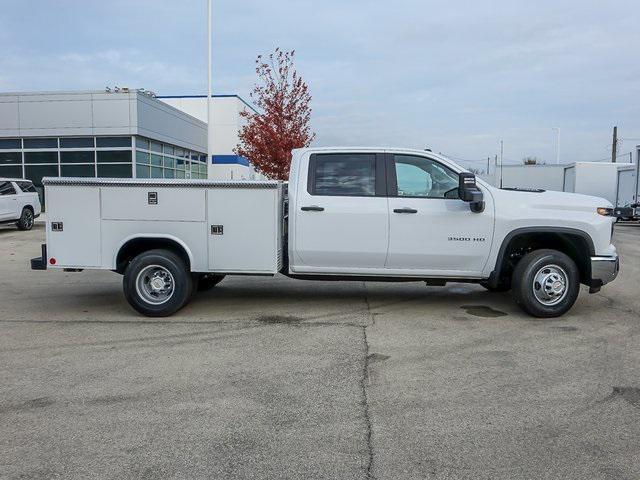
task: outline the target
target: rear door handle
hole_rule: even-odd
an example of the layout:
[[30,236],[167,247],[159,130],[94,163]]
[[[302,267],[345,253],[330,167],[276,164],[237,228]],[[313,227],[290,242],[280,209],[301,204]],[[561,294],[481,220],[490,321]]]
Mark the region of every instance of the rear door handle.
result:
[[324,211],[324,208],[319,206],[305,206],[300,208],[303,211],[316,211],[321,212],[319,211]]
[[416,209],[408,208],[401,208],[397,209],[394,209],[394,213],[405,213],[414,214],[418,212]]

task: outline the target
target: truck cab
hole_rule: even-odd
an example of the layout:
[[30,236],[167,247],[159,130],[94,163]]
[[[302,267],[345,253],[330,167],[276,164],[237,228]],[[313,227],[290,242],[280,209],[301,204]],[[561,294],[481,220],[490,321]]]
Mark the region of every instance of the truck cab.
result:
[[460,175],[464,170],[445,159],[427,153],[408,150],[324,149],[294,151],[289,188],[289,237],[290,273],[295,274],[317,274],[347,276],[402,277],[480,278],[490,253],[495,217],[494,202],[490,190],[480,184],[472,185],[482,193],[484,206],[481,212],[474,212],[469,203],[459,199]]

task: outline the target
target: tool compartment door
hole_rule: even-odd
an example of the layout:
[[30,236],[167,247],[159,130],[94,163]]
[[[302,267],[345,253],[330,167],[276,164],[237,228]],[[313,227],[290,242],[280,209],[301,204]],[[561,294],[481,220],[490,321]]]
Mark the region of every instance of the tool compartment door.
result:
[[100,192],[98,187],[73,187],[53,186],[46,189],[47,207],[47,249],[49,258],[55,258],[57,267],[79,268],[100,267]]
[[216,188],[207,190],[208,232],[208,242],[209,270],[217,272],[271,274],[277,273],[278,266],[278,189]]

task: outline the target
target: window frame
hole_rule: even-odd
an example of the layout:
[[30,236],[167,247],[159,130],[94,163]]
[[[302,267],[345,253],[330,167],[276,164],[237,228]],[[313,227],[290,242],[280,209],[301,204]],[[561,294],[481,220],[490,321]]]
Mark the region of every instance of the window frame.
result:
[[386,155],[388,194],[388,198],[418,199],[441,200],[459,200],[459,198],[436,197],[426,196],[416,196],[398,195],[397,177],[395,156],[407,156],[421,158],[435,163],[442,168],[451,172],[458,177],[459,172],[457,172],[450,167],[444,164],[437,159],[425,155],[421,155],[414,153],[387,153]]
[[[372,198],[387,197],[386,164],[384,154],[379,152],[353,151],[354,152],[316,153],[310,155],[307,173],[307,192],[312,196],[335,197]],[[319,156],[337,156],[339,155],[363,155],[374,156],[374,195],[335,194],[327,195],[321,195],[316,193],[316,172],[317,160]]]

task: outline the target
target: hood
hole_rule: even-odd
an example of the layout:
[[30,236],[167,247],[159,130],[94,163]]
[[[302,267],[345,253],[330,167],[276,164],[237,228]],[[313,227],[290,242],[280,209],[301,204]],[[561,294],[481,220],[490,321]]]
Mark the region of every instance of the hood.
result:
[[492,192],[499,202],[507,202],[512,205],[521,205],[529,208],[571,211],[577,211],[594,212],[597,207],[612,207],[611,202],[604,198],[580,194],[554,191],[523,191],[494,189]]

